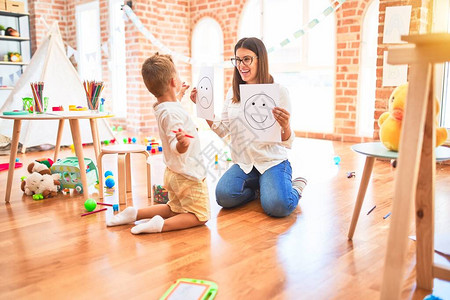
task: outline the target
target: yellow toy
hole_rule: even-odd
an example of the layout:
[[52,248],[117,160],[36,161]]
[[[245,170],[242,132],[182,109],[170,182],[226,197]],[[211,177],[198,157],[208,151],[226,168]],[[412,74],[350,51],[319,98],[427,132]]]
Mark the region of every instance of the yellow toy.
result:
[[[389,112],[384,112],[379,118],[378,122],[380,129],[380,139],[384,146],[389,150],[398,151],[404,111],[405,104],[407,97],[408,87],[408,83],[396,87],[389,98]],[[447,138],[447,132],[446,128],[442,128],[436,127],[436,147],[442,145]],[[436,98],[436,124],[437,126],[437,116],[440,110],[439,103]]]

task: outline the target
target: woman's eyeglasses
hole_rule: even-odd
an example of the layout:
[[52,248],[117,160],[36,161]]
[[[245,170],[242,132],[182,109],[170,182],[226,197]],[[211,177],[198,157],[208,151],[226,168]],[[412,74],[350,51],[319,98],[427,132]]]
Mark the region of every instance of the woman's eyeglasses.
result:
[[246,56],[241,59],[237,57],[231,59],[232,64],[236,67],[242,63],[245,65],[243,66],[250,66],[252,63],[254,58],[257,58],[257,56]]

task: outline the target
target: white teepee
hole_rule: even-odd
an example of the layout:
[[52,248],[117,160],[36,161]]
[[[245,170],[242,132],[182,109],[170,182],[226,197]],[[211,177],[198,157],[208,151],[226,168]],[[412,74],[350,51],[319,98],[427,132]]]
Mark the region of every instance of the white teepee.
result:
[[[32,97],[30,82],[35,82],[39,81],[44,82],[44,96],[49,98],[48,111],[53,107],[62,105],[66,111],[69,105],[76,105],[87,106],[86,97],[82,83],[77,72],[66,55],[63,42],[57,21],[51,27],[46,38],[36,51],[27,67],[4,104],[0,109],[0,112],[23,108],[22,97]],[[58,125],[58,121],[22,121],[21,133],[19,142],[25,147],[30,147],[45,144],[55,144]],[[105,119],[98,119],[98,124],[99,136],[101,140],[112,139],[113,133],[107,124]],[[80,120],[80,129],[83,143],[88,143],[92,142],[92,137],[88,120]],[[13,122],[9,120],[0,120],[0,134],[11,137],[13,125]],[[69,125],[65,123],[61,145],[69,145],[73,144]]]

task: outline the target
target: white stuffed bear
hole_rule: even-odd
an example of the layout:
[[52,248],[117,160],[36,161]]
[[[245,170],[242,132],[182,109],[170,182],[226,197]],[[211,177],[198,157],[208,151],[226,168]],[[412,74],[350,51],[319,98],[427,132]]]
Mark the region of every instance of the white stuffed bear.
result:
[[56,196],[58,191],[58,187],[60,186],[60,174],[54,174],[50,175],[46,174],[42,175],[40,173],[34,172],[23,181],[22,182],[21,188],[25,193],[26,195],[41,194],[45,198]]

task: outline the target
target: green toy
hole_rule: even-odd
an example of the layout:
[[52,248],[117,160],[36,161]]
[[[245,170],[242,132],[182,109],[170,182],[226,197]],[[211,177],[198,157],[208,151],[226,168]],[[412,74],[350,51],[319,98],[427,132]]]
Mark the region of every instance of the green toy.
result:
[[194,279],[186,278],[179,279],[173,284],[170,287],[160,299],[161,300],[175,299],[198,300],[210,300],[214,299],[218,291],[218,287],[216,283],[210,281]]
[[84,204],[86,210],[90,212],[94,210],[95,210],[96,206],[97,206],[97,202],[94,199],[90,198],[86,200]]
[[33,200],[40,200],[44,199],[43,195],[41,194],[35,194],[32,196]]

